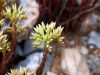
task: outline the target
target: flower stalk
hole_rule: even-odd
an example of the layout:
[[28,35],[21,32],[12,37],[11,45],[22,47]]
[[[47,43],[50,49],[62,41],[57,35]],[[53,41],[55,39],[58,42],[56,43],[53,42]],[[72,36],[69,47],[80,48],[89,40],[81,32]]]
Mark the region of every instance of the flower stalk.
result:
[[[1,69],[0,67],[0,75],[4,75],[6,70],[6,66],[12,57],[13,53],[14,49],[15,51],[16,42],[18,34],[19,33],[21,29],[19,29],[19,26],[17,26],[20,20],[25,20],[27,18],[25,14],[25,12],[20,5],[20,7],[15,6],[17,5],[16,4],[12,5],[12,8],[8,7],[5,8],[7,9],[2,11],[2,15],[6,18],[10,20],[10,27],[9,27],[2,32],[6,34],[10,32],[12,34],[11,37],[13,39],[9,40],[10,42],[10,46],[10,50],[8,50],[9,46],[8,45],[9,43],[5,43],[8,42],[6,39],[7,39],[7,36],[4,35],[4,37],[2,36],[4,39],[1,41],[3,41],[3,45],[0,45],[0,50],[2,53],[3,57],[2,61],[0,65]],[[2,26],[3,22],[3,20],[0,21],[0,26]]]
[[47,54],[50,52],[52,52],[53,48],[52,50],[51,42],[52,44],[54,40],[55,42],[55,40],[60,43],[65,43],[63,41],[64,37],[61,37],[61,34],[63,30],[63,27],[60,26],[56,28],[55,24],[56,26],[56,23],[52,22],[50,24],[46,24],[46,26],[43,22],[37,26],[36,25],[36,29],[35,27],[34,29],[36,33],[32,33],[32,37],[30,37],[33,41],[34,39],[33,46],[36,47],[44,45],[43,52],[43,56],[42,61],[36,71],[36,75],[42,75],[44,68],[47,58]]

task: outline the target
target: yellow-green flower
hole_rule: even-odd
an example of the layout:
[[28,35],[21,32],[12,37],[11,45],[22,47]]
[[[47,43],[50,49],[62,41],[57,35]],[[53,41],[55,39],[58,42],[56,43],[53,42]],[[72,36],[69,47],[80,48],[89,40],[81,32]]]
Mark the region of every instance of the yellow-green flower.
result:
[[11,7],[6,7],[6,10],[1,13],[7,18],[10,19],[11,23],[15,22],[13,23],[15,23],[20,20],[26,19],[27,17],[25,14],[24,8],[23,10],[21,6],[20,5],[17,9],[16,3],[14,6],[13,4],[11,9]]
[[50,24],[46,24],[46,26],[43,22],[37,26],[36,25],[36,29],[35,27],[34,29],[36,33],[32,33],[32,37],[30,37],[33,41],[34,39],[33,46],[38,47],[36,46],[41,46],[44,42],[45,47],[48,48],[52,48],[52,46],[50,45],[53,41],[57,40],[58,42],[63,43],[63,41],[64,37],[61,37],[61,34],[63,30],[63,27],[60,26],[56,28],[55,25],[56,27],[56,23],[52,22]]
[[7,0],[0,0],[0,3],[4,5],[7,3]]
[[10,73],[5,74],[8,75],[30,75],[30,72],[27,70],[21,67],[19,68],[21,69],[16,70],[18,69],[14,69],[10,70]]
[[7,36],[8,35],[3,35],[3,32],[0,32],[0,52],[3,51],[9,51],[10,49],[10,45],[11,45],[9,41],[8,43]]
[[1,19],[0,22],[0,28],[4,23],[4,19]]
[[19,33],[23,31],[24,29],[24,28],[21,24],[17,24],[16,26],[17,28],[17,32],[19,32]]

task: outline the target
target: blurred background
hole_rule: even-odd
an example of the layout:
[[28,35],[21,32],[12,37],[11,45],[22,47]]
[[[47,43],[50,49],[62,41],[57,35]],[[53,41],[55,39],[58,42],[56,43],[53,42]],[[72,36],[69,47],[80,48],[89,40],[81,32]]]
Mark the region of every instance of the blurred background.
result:
[[[30,70],[31,74],[35,72],[37,70],[36,69],[41,62],[42,58],[42,48],[33,48],[32,42],[35,42],[28,38],[30,37],[32,32],[34,33],[34,27],[42,22],[46,23],[55,22],[56,22],[56,26],[60,26],[64,27],[64,30],[62,34],[65,38],[64,40],[64,44],[63,45],[55,43],[53,45],[54,52],[48,54],[48,58],[46,63],[45,68],[43,75],[100,75],[100,0],[8,0],[8,1],[7,5],[9,6],[14,3],[17,3],[17,6],[21,5],[25,10],[28,18],[27,20],[21,22],[27,30],[27,31],[21,33],[17,38],[16,50],[15,51],[13,55],[14,56],[10,63],[10,68],[18,68],[21,66],[25,68]],[[0,9],[1,11],[3,7],[0,7]]]

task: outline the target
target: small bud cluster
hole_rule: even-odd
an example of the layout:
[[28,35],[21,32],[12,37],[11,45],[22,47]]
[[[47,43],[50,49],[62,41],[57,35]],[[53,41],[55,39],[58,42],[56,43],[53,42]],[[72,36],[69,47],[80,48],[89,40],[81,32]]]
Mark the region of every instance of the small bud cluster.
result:
[[56,26],[55,28],[56,23],[52,22],[51,23],[46,25],[42,22],[40,26],[40,23],[37,27],[36,25],[36,29],[35,27],[34,29],[36,33],[34,33],[36,34],[32,33],[32,37],[29,37],[33,40],[35,40],[33,43],[34,48],[35,47],[40,46],[44,43],[46,48],[52,49],[51,48],[53,47],[49,44],[52,42],[55,40],[56,40],[61,43],[63,43],[63,41],[64,37],[61,37],[61,34],[63,30],[63,27],[60,26],[56,28]]
[[11,6],[13,7],[12,8],[10,7],[6,7],[6,8],[5,12],[4,9],[2,13],[6,18],[10,19],[10,22],[15,24],[17,28],[17,31],[20,32],[22,31],[24,27],[21,25],[20,26],[20,22],[18,21],[27,19],[27,17],[23,8],[20,6],[19,5],[18,9],[16,4]]
[[8,0],[0,0],[0,20],[2,15],[1,14],[1,13],[4,8],[6,5]]
[[20,24],[18,24],[16,25],[17,29],[18,34],[19,33],[23,31],[24,29],[24,27]]
[[4,19],[3,19],[1,20],[0,21],[0,28],[4,23]]
[[17,8],[16,4],[14,5],[12,5],[12,10],[10,7],[6,7],[6,10],[1,13],[7,18],[10,19],[10,20],[13,24],[13,21],[15,23],[20,20],[25,19],[27,19],[27,16],[25,14],[24,8],[23,10],[21,6]]
[[3,6],[7,3],[7,0],[0,0],[0,3],[4,5]]
[[25,69],[21,67],[19,68],[21,69],[16,70],[18,69],[13,69],[12,68],[11,73],[7,73],[6,75],[30,75],[30,72]]
[[3,35],[3,32],[0,32],[0,52],[7,51],[11,50],[10,49],[10,42],[7,41],[7,35]]

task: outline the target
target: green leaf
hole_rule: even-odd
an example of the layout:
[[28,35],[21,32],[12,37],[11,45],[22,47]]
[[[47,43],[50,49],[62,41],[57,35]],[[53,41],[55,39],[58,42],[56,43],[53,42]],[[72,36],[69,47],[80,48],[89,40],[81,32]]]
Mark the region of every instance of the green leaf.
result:
[[47,24],[45,25],[42,21],[42,23],[35,27],[34,29],[36,33],[32,33],[31,39],[34,40],[33,45],[33,46],[37,47],[42,45],[42,43],[45,43],[45,47],[49,49],[51,49],[52,48],[51,43],[55,40],[60,43],[64,43],[63,42],[64,37],[61,37],[61,34],[63,30],[63,27],[60,26],[56,28],[55,25],[57,24],[53,22],[49,23],[51,24]]

